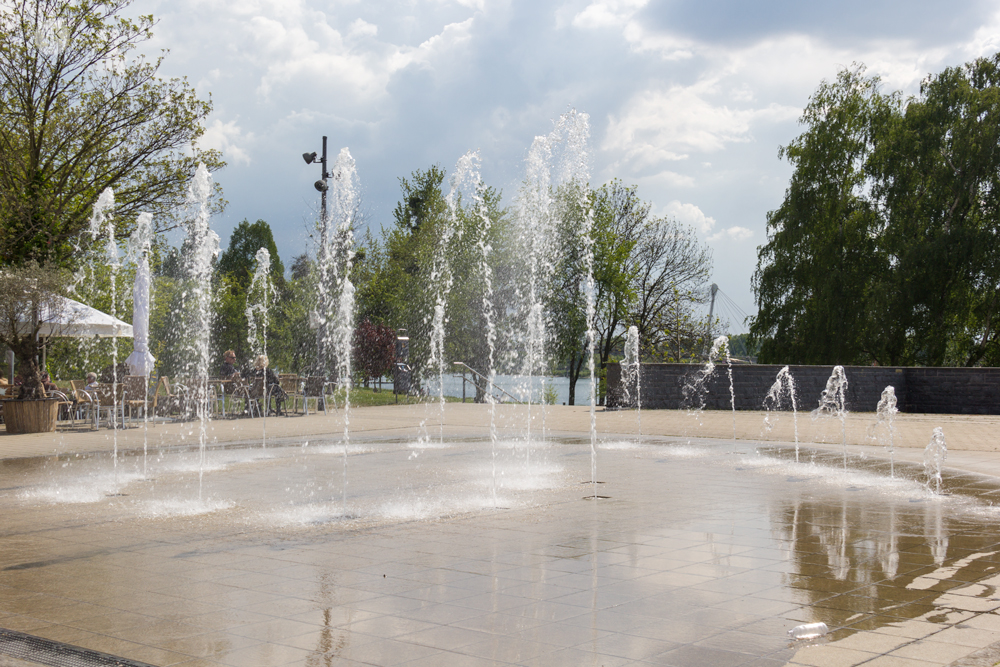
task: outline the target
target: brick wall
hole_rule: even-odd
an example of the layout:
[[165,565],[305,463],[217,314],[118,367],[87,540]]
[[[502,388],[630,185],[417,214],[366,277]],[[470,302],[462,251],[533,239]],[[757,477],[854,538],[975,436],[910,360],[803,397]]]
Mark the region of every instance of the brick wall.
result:
[[[893,385],[897,398],[897,405],[901,411],[914,413],[979,414],[1000,414],[1000,368],[915,368],[857,367],[847,366],[845,372],[848,382],[846,401],[848,411],[873,412],[885,387]],[[701,371],[701,367],[689,364],[643,364],[642,369],[642,407],[675,409],[684,407],[683,385],[692,375]],[[732,365],[733,386],[736,410],[760,410],[764,399],[782,365]],[[817,407],[820,396],[832,371],[833,366],[790,366],[789,370],[795,382],[797,407],[801,410],[811,410]],[[731,404],[727,367],[721,363],[707,382],[705,404],[707,409],[729,409]],[[608,364],[609,407],[620,405],[620,364]]]

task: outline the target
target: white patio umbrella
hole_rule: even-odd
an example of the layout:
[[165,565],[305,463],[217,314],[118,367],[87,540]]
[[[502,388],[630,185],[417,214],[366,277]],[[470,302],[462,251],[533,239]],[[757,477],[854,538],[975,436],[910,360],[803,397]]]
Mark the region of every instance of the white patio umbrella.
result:
[[[38,308],[39,338],[68,337],[82,338],[132,337],[134,328],[124,321],[67,297],[56,296]],[[19,321],[23,324],[25,332],[31,331],[32,323],[25,319]],[[44,367],[47,344],[42,349]]]
[[[98,337],[103,338],[115,336],[122,337],[133,337],[133,326],[123,321],[67,297],[58,296],[53,299],[51,304],[43,304],[38,311],[38,320],[40,324],[39,337],[45,338],[56,337]],[[31,322],[24,321],[26,330],[30,330]]]
[[152,371],[155,360],[148,348],[148,324],[150,308],[150,274],[148,256],[152,240],[151,213],[141,213],[137,220],[137,226],[128,242],[128,255],[136,265],[136,276],[133,291],[133,318],[134,348],[132,353],[126,360],[132,374],[146,376]]

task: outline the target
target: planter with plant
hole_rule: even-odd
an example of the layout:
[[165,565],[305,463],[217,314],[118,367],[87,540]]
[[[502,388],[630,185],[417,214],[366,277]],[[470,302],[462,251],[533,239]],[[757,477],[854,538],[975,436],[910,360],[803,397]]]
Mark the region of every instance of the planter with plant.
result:
[[22,385],[9,388],[15,400],[4,401],[4,419],[8,433],[42,432],[54,430],[59,400],[47,395],[43,382],[43,371],[38,362],[41,345],[39,334],[43,326],[59,319],[63,308],[62,294],[68,282],[68,275],[64,270],[31,262],[21,266],[0,268],[0,347],[12,350],[19,363],[18,375]]

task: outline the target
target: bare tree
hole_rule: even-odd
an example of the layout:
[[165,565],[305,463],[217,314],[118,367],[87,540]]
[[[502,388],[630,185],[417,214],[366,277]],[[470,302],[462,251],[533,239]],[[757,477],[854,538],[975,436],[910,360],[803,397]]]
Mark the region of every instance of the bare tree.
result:
[[[694,307],[704,302],[704,284],[708,281],[712,268],[711,250],[699,242],[695,230],[669,217],[647,219],[640,232],[633,255],[635,270],[634,287],[636,296],[629,320],[637,327],[642,348],[646,355],[680,360],[685,356],[681,350],[682,342],[694,336],[697,327],[693,313]],[[669,344],[671,350],[660,350],[665,344]]]

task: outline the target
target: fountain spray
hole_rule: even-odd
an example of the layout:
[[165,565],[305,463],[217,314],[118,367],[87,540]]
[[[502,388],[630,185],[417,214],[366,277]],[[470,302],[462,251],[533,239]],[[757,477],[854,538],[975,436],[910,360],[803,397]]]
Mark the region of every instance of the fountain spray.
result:
[[[536,136],[526,159],[526,176],[517,199],[517,222],[527,243],[526,254],[528,272],[525,310],[526,318],[526,334],[523,372],[528,378],[528,406],[526,458],[529,466],[532,440],[533,377],[544,373],[548,335],[548,318],[545,306],[548,295],[548,288],[554,268],[552,247],[555,231],[550,184],[550,163],[552,156],[552,137]],[[540,398],[539,402],[542,416],[542,440],[545,438],[545,413],[544,400]]]
[[890,457],[890,476],[894,479],[894,436],[895,428],[894,421],[898,410],[894,387],[890,385],[883,390],[876,411],[876,422],[872,429],[877,429],[881,425],[885,425],[888,438],[888,445]]
[[843,467],[846,472],[847,466],[846,425],[846,392],[848,383],[843,366],[837,365],[833,370],[821,395],[819,406],[811,413],[814,420],[820,417],[838,417],[841,423],[843,454]]
[[353,227],[358,205],[355,161],[347,148],[342,148],[332,168],[333,182],[327,218],[321,222],[324,232],[321,237],[328,242],[319,251],[321,321],[323,325],[320,351],[322,363],[328,363],[331,358],[335,360],[337,390],[345,393],[344,407],[342,501],[346,506],[348,451],[350,431],[350,397],[352,386],[352,357],[354,326],[355,288],[350,278],[354,255]]
[[190,249],[187,264],[187,276],[190,287],[189,329],[186,338],[189,344],[187,370],[195,385],[193,389],[197,414],[199,419],[199,501],[201,501],[206,450],[209,393],[208,388],[209,349],[211,318],[211,260],[219,254],[219,236],[209,227],[210,211],[209,202],[213,189],[213,179],[206,166],[200,162],[190,186],[188,200],[193,212],[188,218],[186,243]]
[[[110,316],[116,318],[116,279],[120,264],[118,247],[114,237],[114,225],[111,212],[115,204],[114,194],[111,188],[106,188],[101,194],[94,206],[89,229],[92,241],[97,241],[98,237],[104,235],[105,251],[104,249],[105,260],[110,270]],[[118,382],[117,363],[118,339],[116,326],[112,338],[112,383],[113,461],[115,494],[118,490],[118,449],[117,442]]]
[[933,429],[931,440],[925,448],[924,457],[924,466],[925,472],[928,478],[927,483],[929,488],[932,482],[934,483],[934,490],[936,494],[941,494],[942,472],[942,467],[947,455],[947,447],[944,434],[941,427],[937,427]]
[[638,433],[641,438],[641,372],[639,356],[639,339],[637,326],[628,327],[624,352],[624,358],[621,364],[622,371],[623,405],[630,407],[633,403],[630,387],[634,387],[635,393],[634,403],[637,414]]
[[[255,269],[247,295],[245,312],[248,324],[248,342],[253,355],[267,357],[267,329],[269,321],[269,307],[274,297],[270,279],[271,259],[269,251],[262,246],[255,255]],[[262,395],[264,402],[262,425],[262,447],[266,449],[266,420],[270,402],[267,383],[267,368],[265,364],[262,377],[263,387]]]
[[492,471],[492,494],[494,507],[498,506],[497,485],[496,453],[498,436],[496,421],[496,399],[492,392],[496,377],[495,359],[496,341],[495,313],[493,283],[493,272],[490,264],[492,249],[490,239],[492,228],[492,221],[485,200],[485,186],[480,176],[480,156],[478,151],[465,153],[456,166],[454,183],[460,184],[464,183],[472,189],[473,208],[478,220],[477,230],[478,238],[476,243],[480,258],[480,279],[483,285],[482,310],[485,327],[488,352],[488,366],[485,397],[489,406],[490,414],[491,465]]
[[584,213],[576,234],[582,251],[583,272],[581,290],[585,305],[586,345],[590,383],[589,390],[590,414],[591,475],[592,497],[597,499],[597,441],[596,414],[597,390],[595,360],[596,332],[595,328],[596,310],[596,283],[594,278],[593,227],[593,211],[590,201],[589,178],[589,154],[587,148],[589,137],[589,118],[587,114],[572,110],[561,115],[549,137],[551,144],[562,142],[562,156],[559,181],[569,188],[573,201],[569,204]]
[[799,463],[799,446],[797,420],[796,387],[788,366],[784,366],[778,373],[775,381],[769,390],[763,402],[764,407],[768,413],[764,420],[765,429],[769,431],[773,427],[770,418],[770,411],[781,409],[783,404],[782,395],[788,395],[793,415],[795,451],[795,460]]
[[143,478],[147,477],[148,441],[148,409],[149,377],[154,359],[148,350],[148,319],[150,299],[150,273],[148,257],[152,243],[152,215],[148,213],[140,213],[137,219],[136,227],[129,239],[127,249],[128,256],[136,266],[136,275],[133,290],[134,311],[137,315],[133,320],[133,329],[134,351],[128,360],[134,371],[138,369],[144,378],[143,407]]

